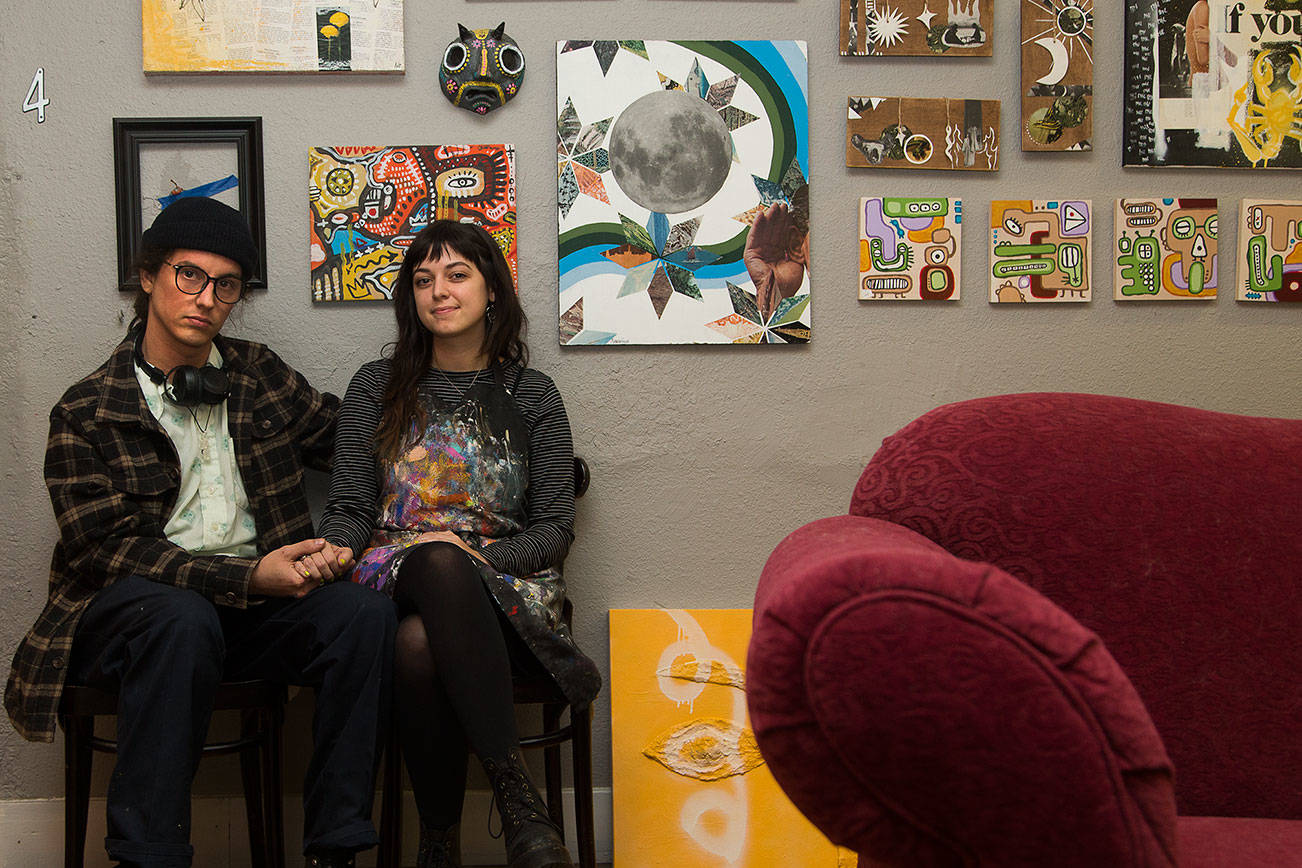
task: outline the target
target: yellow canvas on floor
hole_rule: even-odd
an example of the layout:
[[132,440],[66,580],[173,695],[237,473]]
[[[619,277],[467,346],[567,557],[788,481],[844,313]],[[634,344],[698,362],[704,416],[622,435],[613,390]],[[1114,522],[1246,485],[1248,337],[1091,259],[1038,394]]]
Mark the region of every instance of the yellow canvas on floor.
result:
[[614,868],[660,868],[664,865],[846,868],[855,864],[854,855],[835,847],[795,809],[779,788],[757,750],[746,711],[744,666],[751,629],[751,610],[618,609],[610,611]]

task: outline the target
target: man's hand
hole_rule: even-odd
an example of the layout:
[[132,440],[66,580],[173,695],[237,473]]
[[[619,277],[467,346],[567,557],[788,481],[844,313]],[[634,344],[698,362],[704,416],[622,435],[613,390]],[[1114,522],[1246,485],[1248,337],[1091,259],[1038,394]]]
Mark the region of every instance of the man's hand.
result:
[[[263,556],[258,563],[250,579],[249,594],[277,597],[302,597],[319,585],[323,574],[321,565],[317,565],[315,574],[312,566],[305,564],[302,559],[320,556],[323,561],[334,560],[336,564],[347,553],[347,565],[351,566],[351,552],[346,549],[333,549],[324,539],[310,539],[279,548]],[[346,572],[341,566],[335,567]]]
[[341,546],[337,547],[327,542],[321,551],[308,554],[298,559],[296,564],[302,572],[306,572],[307,577],[323,583],[344,578],[354,565],[351,548]]

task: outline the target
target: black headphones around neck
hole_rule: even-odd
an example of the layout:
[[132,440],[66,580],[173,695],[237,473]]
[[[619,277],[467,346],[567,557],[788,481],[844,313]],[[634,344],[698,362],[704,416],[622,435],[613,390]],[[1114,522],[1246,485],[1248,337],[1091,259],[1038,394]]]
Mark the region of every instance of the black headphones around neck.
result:
[[185,407],[193,407],[200,404],[216,405],[227,399],[230,393],[230,382],[228,376],[221,368],[206,363],[203,367],[180,365],[165,373],[145,360],[142,349],[143,333],[142,328],[135,341],[134,354],[135,363],[144,371],[151,381],[163,387],[163,394],[171,403]]

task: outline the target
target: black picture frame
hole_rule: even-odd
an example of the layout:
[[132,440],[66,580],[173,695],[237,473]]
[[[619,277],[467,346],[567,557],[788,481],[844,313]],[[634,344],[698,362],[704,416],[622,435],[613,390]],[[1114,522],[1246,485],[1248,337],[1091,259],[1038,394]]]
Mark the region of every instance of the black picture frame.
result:
[[261,117],[231,117],[171,118],[113,118],[119,287],[120,291],[133,291],[141,286],[139,277],[132,268],[139,248],[143,226],[142,212],[141,147],[157,145],[216,145],[233,147],[235,156],[239,210],[248,220],[258,251],[258,262],[254,275],[246,282],[250,289],[266,289],[265,196]]

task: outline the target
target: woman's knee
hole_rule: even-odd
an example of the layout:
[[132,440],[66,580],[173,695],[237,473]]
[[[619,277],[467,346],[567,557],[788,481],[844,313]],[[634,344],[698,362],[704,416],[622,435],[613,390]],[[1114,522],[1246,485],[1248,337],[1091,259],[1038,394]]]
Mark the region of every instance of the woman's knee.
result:
[[418,586],[436,585],[440,590],[452,593],[464,592],[466,588],[477,588],[481,584],[477,568],[471,556],[458,546],[445,542],[428,542],[415,547],[406,555],[398,576],[398,589],[416,590]]
[[435,668],[431,650],[424,624],[418,615],[412,614],[405,617],[399,621],[395,642],[394,659],[394,669],[400,678],[405,676],[428,679],[434,674]]

